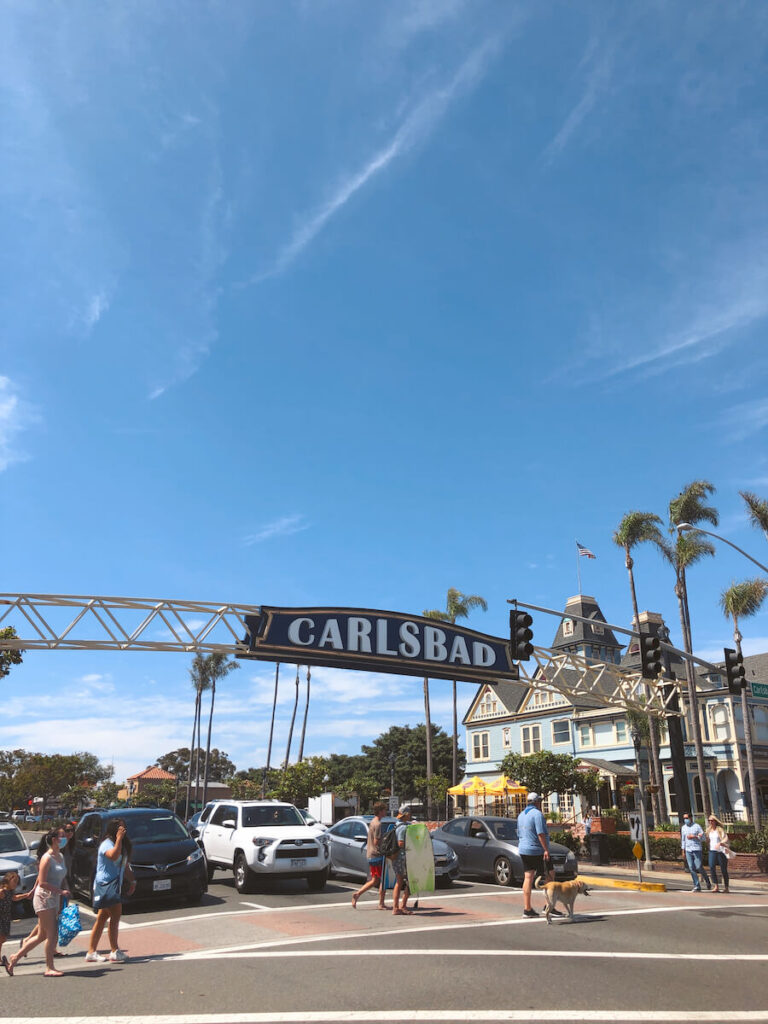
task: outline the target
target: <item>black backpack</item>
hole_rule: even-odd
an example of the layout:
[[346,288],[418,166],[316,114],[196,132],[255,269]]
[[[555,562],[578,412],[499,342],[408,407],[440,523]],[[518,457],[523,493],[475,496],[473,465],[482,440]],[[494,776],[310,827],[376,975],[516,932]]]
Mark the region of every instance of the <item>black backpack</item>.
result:
[[393,825],[384,835],[381,840],[379,846],[380,851],[383,856],[388,859],[392,859],[396,857],[399,852],[399,846],[396,831],[396,825]]

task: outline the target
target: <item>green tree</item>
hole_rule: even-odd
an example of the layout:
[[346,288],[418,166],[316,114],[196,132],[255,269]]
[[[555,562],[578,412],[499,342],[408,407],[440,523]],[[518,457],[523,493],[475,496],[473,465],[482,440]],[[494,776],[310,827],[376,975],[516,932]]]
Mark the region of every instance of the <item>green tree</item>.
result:
[[[426,610],[422,613],[425,617],[453,624],[459,619],[467,618],[472,610],[479,608],[487,612],[487,601],[479,595],[466,595],[457,589],[452,587],[447,590],[445,610]],[[458,727],[457,704],[457,681],[452,680],[452,762],[451,785],[455,786],[458,781]],[[428,679],[425,679],[425,708],[428,714],[429,699],[428,688]],[[431,764],[426,775],[431,776]]]
[[5,642],[17,639],[17,635],[16,630],[12,627],[7,627],[0,630],[0,680],[10,672],[11,667],[22,663],[24,651],[13,647],[3,647]]
[[311,757],[291,765],[286,765],[282,770],[270,772],[269,791],[272,797],[292,803],[300,807],[306,807],[309,797],[316,796],[323,792],[324,785],[323,780],[326,773],[326,763],[323,757]]
[[540,751],[530,755],[515,753],[507,754],[501,762],[501,772],[528,789],[544,796],[550,793],[562,794],[574,791],[588,796],[594,793],[598,786],[598,772],[594,769],[581,769],[579,759],[565,754],[555,754],[549,751]]
[[[203,692],[211,685],[207,677],[205,656],[200,653],[196,653],[188,670],[190,681],[195,691],[195,698],[192,737],[190,747],[190,758],[187,775],[187,784],[185,808],[185,820],[190,814],[190,804],[192,800],[197,805],[199,798],[200,756],[200,724],[202,697]],[[194,796],[192,798],[192,789],[193,771],[195,783]]]
[[248,800],[258,799],[262,796],[261,791],[261,783],[252,778],[244,777],[234,777],[227,780],[227,782],[234,798]]
[[142,786],[141,793],[131,798],[130,803],[133,806],[151,805],[176,810],[178,791],[176,783],[169,780],[159,780]]
[[[739,628],[739,620],[755,615],[760,608],[768,592],[768,581],[762,578],[754,578],[733,584],[721,594],[720,605],[726,617],[732,618],[734,633],[734,641],[738,655],[742,655],[742,635]],[[760,830],[760,819],[759,798],[754,761],[753,738],[746,687],[741,688],[741,706],[744,728],[752,817],[755,829]]]
[[107,781],[100,784],[92,795],[95,802],[98,806],[102,806],[108,808],[117,800],[117,795],[120,788],[117,783],[111,781]]
[[[413,780],[424,775],[426,744],[426,727],[422,723],[415,727],[405,726],[393,726],[374,740],[371,745],[363,745],[361,749],[366,761],[366,770],[376,781],[379,792],[383,793],[390,788],[390,756],[394,757],[395,792],[402,799],[419,797]],[[434,775],[450,777],[452,757],[451,739],[441,728],[431,725],[431,743],[433,754]],[[465,759],[464,750],[459,750],[459,768],[463,771]]]
[[31,755],[23,749],[0,750],[0,807],[9,809],[22,808],[26,795],[18,779],[19,772],[25,762]]
[[[157,766],[173,775],[178,779],[182,780],[186,778],[191,758],[189,748],[182,747],[158,757],[155,762]],[[222,782],[237,771],[236,766],[226,753],[213,746],[209,752],[208,781]],[[203,757],[205,752],[198,748],[192,752],[192,758]]]
[[235,660],[228,660],[226,653],[213,652],[205,657],[206,670],[211,696],[204,767],[204,774],[202,804],[206,803],[209,778],[209,763],[211,751],[211,735],[217,682],[225,678],[231,671],[239,669],[239,665]]
[[740,495],[744,501],[748,511],[751,524],[762,531],[768,540],[768,501],[749,491],[740,491]]
[[[207,655],[195,653],[189,673],[196,694],[195,707],[195,720],[193,727],[192,747],[195,747],[195,726],[197,730],[197,754],[195,760],[195,803],[199,800],[202,694],[210,690],[211,696],[203,772],[202,805],[206,802],[209,777],[209,767],[211,736],[217,682],[239,667],[237,662],[228,660],[226,653],[214,652]],[[187,802],[184,816],[188,814],[192,767],[192,762],[190,758],[190,775],[187,788]]]
[[20,767],[16,777],[18,783],[25,795],[34,796],[42,798],[42,816],[45,817],[47,804],[66,796],[69,791],[86,783],[93,784],[101,779],[97,777],[108,778],[112,773],[111,766],[99,765],[98,759],[93,755],[84,753],[69,755],[48,755],[37,753],[28,756]]
[[[630,511],[622,519],[613,536],[613,542],[625,552],[625,566],[628,572],[635,628],[640,633],[639,609],[634,576],[634,560],[632,556],[632,550],[642,543],[652,543],[658,546],[664,541],[660,528],[662,521],[660,517],[652,513],[636,511]],[[654,815],[657,822],[668,820],[666,809],[666,802],[663,790],[663,779],[656,722],[649,715],[648,720],[648,730],[651,752],[651,780],[657,791],[653,794]]]
[[[705,521],[717,527],[719,520],[717,510],[705,503],[716,488],[706,480],[697,480],[687,485],[669,504],[669,517],[671,533],[678,533],[672,544],[663,543],[659,545],[675,571],[675,593],[678,600],[684,649],[689,656],[693,653],[692,637],[687,582],[687,570],[703,558],[715,554],[715,547],[693,532],[680,533],[675,530],[676,525],[683,523],[694,525]],[[709,815],[711,808],[709,787],[704,766],[704,755],[696,678],[693,664],[689,659],[685,660],[690,716],[704,814]],[[682,801],[679,809],[685,809]]]

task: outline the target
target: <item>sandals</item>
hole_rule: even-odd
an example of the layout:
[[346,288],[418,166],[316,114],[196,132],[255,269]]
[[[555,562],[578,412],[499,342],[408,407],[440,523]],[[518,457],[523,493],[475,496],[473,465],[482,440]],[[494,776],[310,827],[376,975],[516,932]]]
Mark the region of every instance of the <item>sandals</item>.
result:
[[351,898],[352,908],[356,910],[356,905],[359,898],[358,893],[354,893]]
[[0,962],[6,971],[9,976],[13,976],[14,970],[13,966],[10,963],[5,955],[3,955]]

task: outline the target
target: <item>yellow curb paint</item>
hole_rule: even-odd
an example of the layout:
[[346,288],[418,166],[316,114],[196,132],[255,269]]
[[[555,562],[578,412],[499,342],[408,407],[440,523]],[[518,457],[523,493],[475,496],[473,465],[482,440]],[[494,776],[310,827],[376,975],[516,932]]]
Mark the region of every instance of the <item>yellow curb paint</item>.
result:
[[600,876],[590,876],[579,874],[579,880],[596,887],[604,887],[624,889],[637,891],[658,892],[666,892],[667,890],[665,883],[653,882],[638,882],[626,880],[607,878]]

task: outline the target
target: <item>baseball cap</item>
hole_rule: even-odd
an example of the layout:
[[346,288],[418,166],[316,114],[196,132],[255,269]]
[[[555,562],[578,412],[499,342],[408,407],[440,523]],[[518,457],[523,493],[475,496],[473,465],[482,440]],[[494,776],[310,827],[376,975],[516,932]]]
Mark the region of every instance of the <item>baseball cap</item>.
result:
[[540,794],[533,792],[529,792],[527,798],[527,803],[533,803],[539,801],[541,798]]

